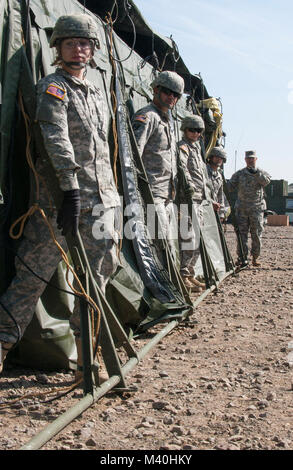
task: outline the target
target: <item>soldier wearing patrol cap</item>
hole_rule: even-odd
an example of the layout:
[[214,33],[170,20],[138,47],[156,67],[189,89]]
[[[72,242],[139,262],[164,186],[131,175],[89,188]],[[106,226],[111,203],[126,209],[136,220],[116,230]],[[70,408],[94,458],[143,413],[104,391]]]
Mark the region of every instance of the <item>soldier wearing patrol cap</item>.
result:
[[[261,239],[264,226],[264,211],[266,207],[266,203],[264,197],[264,187],[270,183],[271,179],[270,175],[256,166],[257,158],[256,151],[250,150],[245,152],[245,157],[246,167],[233,174],[227,185],[230,191],[237,190],[237,199],[235,205],[235,213],[246,259],[248,255],[248,233],[250,229],[252,243],[251,248],[252,262],[253,266],[261,266],[257,259],[260,255],[261,247]],[[238,245],[237,250],[238,258],[240,258],[240,248]]]
[[229,216],[230,211],[230,207],[226,197],[223,190],[223,186],[222,167],[225,162],[226,164],[227,156],[225,150],[221,146],[217,146],[212,148],[208,156],[207,161],[207,170],[209,181],[209,185],[211,193],[211,197],[213,204],[214,210],[219,213],[219,216],[222,222]]
[[[90,16],[83,14],[62,16],[57,20],[49,45],[56,48],[56,72],[40,80],[37,86],[37,103],[36,120],[40,127],[48,159],[37,159],[37,171],[46,179],[48,166],[52,166],[56,174],[60,189],[63,193],[63,201],[58,212],[49,217],[59,244],[66,249],[64,236],[71,232],[74,236],[79,229],[95,279],[102,291],[118,264],[116,250],[118,235],[114,225],[114,210],[120,203],[112,172],[107,137],[107,129],[108,117],[105,112],[104,99],[100,90],[91,84],[85,77],[86,68],[93,58],[94,50],[99,44],[96,23]],[[41,278],[50,280],[60,260],[60,252],[53,243],[46,225],[37,211],[27,223],[19,254],[26,264]],[[16,266],[16,275],[8,289],[1,298],[1,302],[12,315],[18,326],[21,337],[32,319],[37,302],[46,285],[18,262]],[[7,352],[15,343],[18,337],[16,326],[0,305],[0,341],[3,349],[2,361]],[[70,323],[75,333],[78,352],[78,365],[81,364],[80,351],[79,311],[75,308]],[[46,189],[42,188],[40,198],[40,206],[46,210],[49,205]],[[102,226],[103,232],[98,230]]]
[[[183,78],[173,71],[162,71],[151,84],[153,91],[153,99],[151,103],[136,112],[132,120],[132,124],[138,148],[146,171],[147,176],[154,199],[155,206],[160,220],[163,238],[166,238],[169,244],[175,260],[175,245],[173,241],[177,236],[177,232],[173,201],[175,199],[177,183],[177,166],[176,143],[173,121],[171,111],[184,91],[184,82]],[[158,247],[158,253],[161,258],[160,251]]]
[[[203,213],[202,204],[204,200],[210,199],[207,184],[207,177],[206,166],[201,153],[200,138],[205,127],[203,119],[199,116],[193,115],[189,115],[182,120],[181,129],[183,132],[183,139],[178,143],[179,155],[179,161],[186,178],[187,184],[190,186],[186,189],[192,194],[192,199],[196,212],[198,224],[198,229],[203,225]],[[206,286],[195,278],[195,265],[200,254],[200,250],[199,246],[200,242],[199,230],[196,234],[190,218],[186,213],[186,206],[181,206],[180,215],[180,247],[181,259],[180,272],[187,288],[194,292],[199,292]],[[185,227],[188,227],[188,233],[182,233],[187,231],[182,229]],[[184,203],[184,195],[181,195]]]

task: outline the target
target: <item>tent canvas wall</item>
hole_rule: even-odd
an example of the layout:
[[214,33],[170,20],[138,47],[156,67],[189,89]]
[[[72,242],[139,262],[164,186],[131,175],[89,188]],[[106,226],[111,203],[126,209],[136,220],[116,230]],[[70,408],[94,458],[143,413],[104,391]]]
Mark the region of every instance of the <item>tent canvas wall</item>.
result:
[[[33,126],[35,103],[35,82],[55,69],[51,66],[55,52],[49,48],[49,39],[58,16],[85,11],[95,19],[102,47],[95,55],[95,67],[88,70],[87,78],[103,91],[109,114],[109,143],[112,154],[116,143],[120,147],[117,167],[119,192],[129,204],[138,205],[142,211],[136,215],[142,223],[146,208],[146,202],[152,200],[150,189],[143,181],[138,170],[142,164],[136,152],[127,116],[152,100],[151,82],[158,71],[153,65],[152,53],[147,58],[143,38],[151,39],[160,65],[165,62],[164,69],[176,69],[185,79],[185,93],[180,100],[173,114],[175,130],[179,141],[179,122],[187,113],[203,111],[203,118],[212,123],[206,133],[203,152],[212,146],[221,135],[221,121],[219,108],[212,112],[208,94],[200,77],[190,74],[172,40],[158,35],[147,25],[133,2],[126,2],[131,8],[125,11],[125,1],[116,1],[118,15],[112,32],[110,22],[106,21],[104,13],[113,8],[113,2],[87,2],[87,8],[76,0],[29,0],[0,0],[1,101],[0,214],[1,244],[0,249],[0,292],[5,290],[14,274],[14,257],[19,241],[9,238],[9,228],[18,217],[23,214],[34,200],[33,180],[26,159],[26,148]],[[182,283],[175,263],[171,261],[169,266],[162,266],[147,236],[147,231],[143,225],[143,239],[127,240],[124,236],[120,255],[121,265],[107,286],[107,298],[126,332],[130,335],[172,317],[182,319],[192,312],[192,302]],[[28,330],[20,344],[17,355],[19,362],[30,363],[29,349],[37,348],[40,352],[35,360],[44,367],[52,367],[52,363],[47,358],[47,348],[41,348],[41,342],[51,343],[52,350],[57,348],[62,367],[74,360],[74,341],[68,325],[68,316],[72,310],[73,299],[67,294],[55,291],[52,295],[52,287],[47,286],[37,306],[34,322],[38,324],[38,328]],[[203,238],[219,278],[225,273],[222,250],[213,212],[207,209]],[[58,286],[65,286],[64,267],[60,264],[51,282]],[[116,67],[109,52],[110,37],[112,33]],[[112,97],[113,90],[120,106],[116,114],[113,108]],[[130,29],[137,30],[137,41],[129,47],[131,36]],[[33,140],[29,147],[35,161],[37,150]],[[113,119],[118,130],[118,141],[114,142]],[[30,118],[27,129],[25,119],[26,115]],[[210,114],[218,117],[210,121]],[[26,114],[21,109],[22,99]],[[124,221],[130,220],[125,214]]]

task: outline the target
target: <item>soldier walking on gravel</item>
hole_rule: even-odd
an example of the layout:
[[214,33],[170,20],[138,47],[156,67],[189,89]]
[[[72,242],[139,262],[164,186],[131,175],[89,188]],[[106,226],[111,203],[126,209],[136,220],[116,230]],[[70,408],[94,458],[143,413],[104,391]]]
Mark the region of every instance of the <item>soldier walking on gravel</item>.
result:
[[[71,232],[74,236],[79,229],[96,282],[103,291],[107,281],[118,265],[116,249],[118,238],[114,225],[114,210],[120,203],[112,172],[107,137],[107,117],[101,91],[90,83],[85,77],[87,65],[92,59],[95,49],[99,44],[96,25],[91,17],[86,14],[61,16],[57,21],[50,42],[50,47],[56,47],[57,56],[54,64],[58,67],[56,72],[40,80],[37,86],[37,106],[36,119],[39,124],[49,161],[39,158],[36,165],[39,173],[46,179],[46,167],[53,166],[60,188],[63,193],[63,202],[59,211],[49,218],[59,244],[66,249],[64,236]],[[17,260],[16,275],[8,289],[1,298],[0,313],[0,340],[2,348],[1,369],[5,356],[23,334],[32,319],[38,299],[47,285],[29,271]],[[38,276],[50,280],[61,258],[60,252],[52,241],[49,231],[39,212],[35,212],[28,222],[19,251],[20,256]],[[78,355],[78,365],[82,365],[79,323],[79,312],[75,310],[69,322],[75,333]],[[48,204],[46,191],[40,196],[40,206],[46,210]],[[103,236],[99,235],[98,224],[103,225]],[[103,206],[104,214],[96,209]],[[62,235],[57,231],[62,228]]]
[[[199,116],[191,115],[186,117],[182,120],[181,127],[183,134],[182,140],[178,142],[179,154],[179,163],[185,175],[188,186],[185,190],[192,196],[192,201],[195,208],[199,228],[203,226],[203,210],[202,205],[203,201],[209,199],[209,194],[207,186],[207,176],[206,165],[201,155],[200,137],[205,127],[203,119]],[[181,219],[181,226],[187,226],[190,235],[188,239],[183,240],[181,232],[180,242],[181,264],[180,269],[181,275],[187,288],[194,292],[199,292],[206,286],[195,278],[195,265],[200,255],[200,241],[199,230],[196,234],[190,217],[188,216],[185,224],[183,220],[186,215],[180,211]],[[186,249],[183,247],[188,243],[190,248]]]
[[[257,157],[255,151],[246,151],[245,156],[246,167],[233,174],[227,185],[229,191],[237,190],[237,199],[235,205],[235,214],[238,225],[243,247],[244,254],[247,259],[248,253],[248,233],[250,229],[252,243],[251,248],[252,262],[253,266],[262,266],[257,260],[259,258],[261,249],[261,239],[264,228],[264,211],[266,207],[264,196],[264,187],[270,183],[271,179],[269,174],[256,166]],[[240,258],[241,254],[239,242],[237,248],[238,262],[241,263]]]
[[[145,169],[150,186],[153,195],[155,207],[160,221],[163,238],[168,241],[174,259],[176,259],[176,252],[174,241],[177,237],[177,223],[174,208],[174,203],[177,187],[177,156],[176,141],[173,120],[171,112],[184,91],[184,80],[176,72],[168,71],[162,71],[155,79],[151,85],[153,90],[153,101],[149,104],[136,112],[132,120],[132,124],[137,144]],[[159,257],[161,258],[159,244],[157,243]]]
[[226,162],[227,156],[225,150],[221,147],[214,147],[210,152],[208,158],[207,169],[208,177],[209,177],[208,181],[211,192],[211,196],[214,208],[215,211],[219,213],[220,220],[223,222],[229,216],[230,212],[230,207],[226,197],[224,193],[223,186],[222,165]]

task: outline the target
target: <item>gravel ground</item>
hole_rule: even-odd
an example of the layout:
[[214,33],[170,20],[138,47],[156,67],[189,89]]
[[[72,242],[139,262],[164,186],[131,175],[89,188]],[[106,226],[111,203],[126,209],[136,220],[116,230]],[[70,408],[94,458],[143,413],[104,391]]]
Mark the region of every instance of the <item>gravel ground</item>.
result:
[[[44,446],[43,450],[130,450],[134,449],[147,450],[293,450],[293,360],[289,354],[293,341],[292,319],[293,315],[293,286],[292,282],[293,256],[293,227],[267,227],[264,234],[261,268],[249,267],[224,281],[217,292],[209,295],[196,309],[189,321],[181,324],[162,340],[126,378],[127,386],[136,390],[118,394],[111,391],[96,403]],[[0,408],[0,450],[15,450],[19,448],[82,397],[82,389],[77,389],[57,400],[49,401],[53,395],[47,393],[53,388],[60,390],[73,383],[73,374],[67,371],[52,373],[27,369],[7,368],[0,379],[0,403],[24,395],[31,395],[8,407]],[[134,346],[139,349],[166,325],[160,325],[150,330],[143,338],[133,341]],[[231,226],[227,227],[227,241],[232,253],[235,257],[235,238]]]

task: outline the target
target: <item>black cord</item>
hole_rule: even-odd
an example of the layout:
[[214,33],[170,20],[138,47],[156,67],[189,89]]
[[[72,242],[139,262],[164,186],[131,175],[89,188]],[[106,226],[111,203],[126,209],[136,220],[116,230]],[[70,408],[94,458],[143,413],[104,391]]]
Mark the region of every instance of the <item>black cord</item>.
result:
[[[172,46],[173,48],[172,54],[174,62],[174,71],[176,71],[177,62],[179,61],[180,57],[180,55],[178,47],[171,34],[170,38],[172,42]],[[177,52],[177,59],[175,56]]]
[[113,21],[112,19],[112,22],[114,25],[117,20],[119,15],[119,9],[117,4],[117,0],[114,0],[113,6],[110,14],[112,18],[112,16],[115,8],[115,6],[117,11],[116,13],[116,17]]
[[153,30],[152,31],[152,42],[151,40],[152,46],[152,53],[143,59],[138,66],[138,71],[143,68],[146,64],[148,61],[157,71],[159,68],[159,62],[158,57],[155,51],[155,36]]
[[[122,63],[129,59],[132,54],[133,53],[136,42],[136,35],[137,37],[135,25],[130,15],[128,10],[131,10],[131,6],[128,2],[127,0],[124,0],[124,7],[126,14],[129,19],[130,23],[132,24],[134,37],[132,46],[129,54],[126,58],[120,59],[115,58],[111,53],[111,55],[113,60],[119,63]],[[107,41],[108,49],[109,51],[109,41],[107,36]]]
[[21,330],[19,324],[18,324],[13,316],[10,311],[6,308],[4,304],[0,301],[0,304],[3,309],[7,314],[13,322],[14,323],[17,330],[17,340],[15,344],[13,344],[13,349],[18,344],[21,338]]
[[[12,248],[6,245],[4,245],[4,247],[10,250],[20,261],[33,275],[46,284],[51,287],[64,293],[71,295],[80,299],[83,297],[79,295],[71,291],[68,291],[52,284],[48,281],[44,279],[32,270],[22,259]],[[18,344],[21,338],[21,330],[17,322],[10,311],[4,305],[0,300],[0,304],[3,309],[7,314],[13,321],[17,329],[18,335],[16,343],[15,342],[14,347]],[[91,304],[91,302],[84,298],[83,299],[83,301],[87,303],[91,308],[93,308],[96,313],[98,313],[97,309]]]
[[[92,308],[98,315],[98,312],[95,307],[91,304],[91,302],[79,295],[74,293],[74,292],[63,289],[52,284],[48,281],[47,281],[33,271],[21,258],[16,252],[14,252],[15,256],[17,256],[21,263],[34,275],[49,286],[55,289],[81,299]],[[99,332],[98,340],[96,344],[96,346],[93,352],[94,357],[96,356],[98,345],[99,347],[101,335],[101,329]],[[18,324],[17,324],[15,319],[13,318],[14,321],[18,328],[19,328]],[[13,317],[12,316],[11,313],[9,311],[9,316]],[[7,312],[8,313],[8,309],[5,309]],[[11,251],[15,251],[11,249],[10,247]]]

